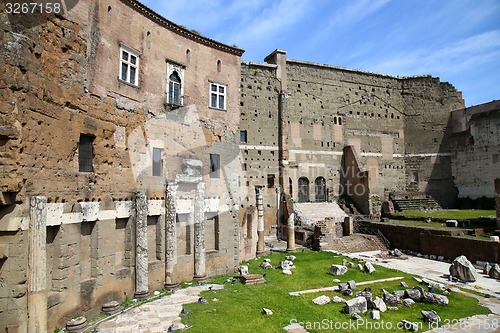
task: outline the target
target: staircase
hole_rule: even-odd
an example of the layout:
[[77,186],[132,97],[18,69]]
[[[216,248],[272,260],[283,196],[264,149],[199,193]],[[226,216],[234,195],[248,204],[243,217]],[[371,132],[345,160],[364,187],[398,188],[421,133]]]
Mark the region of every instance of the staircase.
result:
[[322,202],[320,203],[294,203],[293,208],[295,213],[296,219],[302,227],[312,227],[328,218],[334,218],[337,223],[341,223],[347,215],[340,207],[337,203],[333,202]]
[[414,198],[412,199],[394,199],[393,201],[395,210],[399,211],[408,210],[417,210],[430,209],[434,210],[437,209],[441,209],[440,205],[432,198]]

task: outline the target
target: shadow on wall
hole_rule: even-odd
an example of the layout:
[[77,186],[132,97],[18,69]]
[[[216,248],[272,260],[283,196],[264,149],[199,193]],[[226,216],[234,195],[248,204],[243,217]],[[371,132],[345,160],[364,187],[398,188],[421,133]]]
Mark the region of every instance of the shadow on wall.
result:
[[429,177],[425,189],[425,194],[431,196],[442,208],[455,208],[457,205],[457,201],[458,191],[455,185],[452,173],[452,160],[451,151],[452,129],[452,121],[451,114],[450,112],[443,135],[439,143],[436,156],[432,156],[430,157],[431,168]]

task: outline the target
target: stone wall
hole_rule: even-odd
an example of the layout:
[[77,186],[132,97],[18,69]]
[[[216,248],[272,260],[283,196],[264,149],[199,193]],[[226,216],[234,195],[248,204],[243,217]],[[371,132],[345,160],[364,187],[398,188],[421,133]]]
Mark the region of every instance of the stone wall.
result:
[[439,232],[431,233],[424,228],[418,227],[395,225],[388,223],[376,223],[372,225],[379,229],[389,241],[392,248],[396,248],[414,251],[421,254],[441,256],[448,260],[452,260],[461,255],[465,255],[471,262],[479,261],[498,262],[500,259],[500,243],[480,237],[475,238],[465,237],[453,237],[441,234]]
[[456,191],[451,172],[451,156],[450,137],[451,133],[450,112],[463,106],[463,101],[459,92],[450,84],[430,77],[422,77],[410,78],[403,80],[402,95],[406,117],[405,127],[405,157],[407,185],[406,192],[410,195],[417,195],[421,194],[430,195],[443,207],[453,207],[456,199]]
[[475,199],[481,197],[494,198],[495,193],[494,188],[494,182],[500,167],[500,101],[495,101],[468,108],[453,111],[451,116],[453,127],[453,153],[452,157],[453,165],[452,170],[458,192],[458,197]]
[[[197,35],[160,17],[134,0],[114,0],[108,1],[82,0],[68,13],[37,24],[13,25],[2,10],[0,29],[0,160],[3,166],[0,173],[0,280],[4,282],[0,292],[0,329],[11,331],[51,331],[76,315],[96,315],[102,303],[112,299],[120,301],[135,294],[208,275],[231,273],[239,262],[238,185],[241,169],[238,143],[240,58],[243,51]],[[133,85],[119,78],[121,46],[138,53],[138,81]],[[182,105],[167,104],[166,96],[169,75],[175,69],[182,77]],[[28,202],[37,195],[46,198],[44,224],[35,224]],[[91,141],[90,170],[80,171],[82,135]],[[214,83],[225,87],[223,108],[210,108],[211,87]],[[178,184],[179,190],[169,204],[166,200],[166,184]],[[42,245],[36,238],[35,225],[47,233]],[[143,208],[137,210],[136,197],[139,192],[144,199]],[[28,253],[37,253],[45,262],[33,260]],[[34,276],[46,276],[45,286]]]
[[[451,206],[455,203],[456,192],[451,173],[450,135],[449,112],[464,105],[460,93],[452,86],[429,76],[411,77],[398,77],[296,60],[286,59],[286,51],[276,50],[265,59],[268,64],[245,63],[242,67],[242,79],[241,126],[253,133],[272,125],[275,130],[263,131],[259,138],[250,138],[245,151],[253,159],[252,172],[259,173],[262,169],[279,168],[279,160],[261,158],[265,148],[278,150],[285,162],[281,172],[288,179],[284,179],[284,191],[291,194],[295,201],[322,201],[324,196],[317,195],[318,183],[325,182],[327,200],[336,200],[342,191],[341,181],[343,148],[350,145],[356,153],[360,163],[368,173],[371,195],[380,201],[390,193],[398,195],[433,196],[442,206]],[[281,142],[273,135],[279,127],[280,111],[284,120],[284,136]],[[279,103],[280,93],[284,96],[285,103]],[[274,202],[267,192],[270,204]],[[267,120],[258,122],[259,117]]]

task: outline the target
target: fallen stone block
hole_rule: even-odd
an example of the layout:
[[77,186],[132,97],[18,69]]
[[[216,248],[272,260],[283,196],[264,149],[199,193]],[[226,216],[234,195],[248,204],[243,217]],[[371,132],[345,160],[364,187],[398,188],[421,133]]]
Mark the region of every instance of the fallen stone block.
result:
[[466,257],[462,255],[454,259],[454,260],[449,268],[449,272],[451,276],[456,277],[464,281],[473,282],[477,280],[477,274],[476,270],[470,261],[468,261]]
[[424,321],[431,323],[438,323],[442,320],[441,319],[435,310],[428,311],[422,310],[421,313],[424,319]]
[[331,301],[329,297],[325,295],[322,295],[312,300],[313,303],[319,305],[324,305],[330,302]]
[[333,275],[343,275],[347,272],[348,268],[346,266],[340,265],[332,265],[330,269],[329,273]]
[[367,312],[367,302],[365,297],[361,296],[359,296],[345,302],[345,312],[349,314],[358,313],[363,313]]

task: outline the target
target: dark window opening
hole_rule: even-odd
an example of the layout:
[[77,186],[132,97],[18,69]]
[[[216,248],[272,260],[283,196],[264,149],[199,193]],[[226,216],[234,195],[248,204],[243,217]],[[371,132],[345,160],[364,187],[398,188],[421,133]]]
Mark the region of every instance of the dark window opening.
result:
[[240,142],[246,143],[247,141],[247,132],[246,130],[242,130],[241,132],[240,130]]
[[267,187],[270,188],[274,188],[275,180],[275,175],[273,174],[268,174],[267,177]]
[[218,154],[210,154],[210,178],[220,178],[220,155]]
[[82,172],[93,172],[93,147],[94,137],[86,135],[80,135],[78,147],[78,151],[79,171]]

